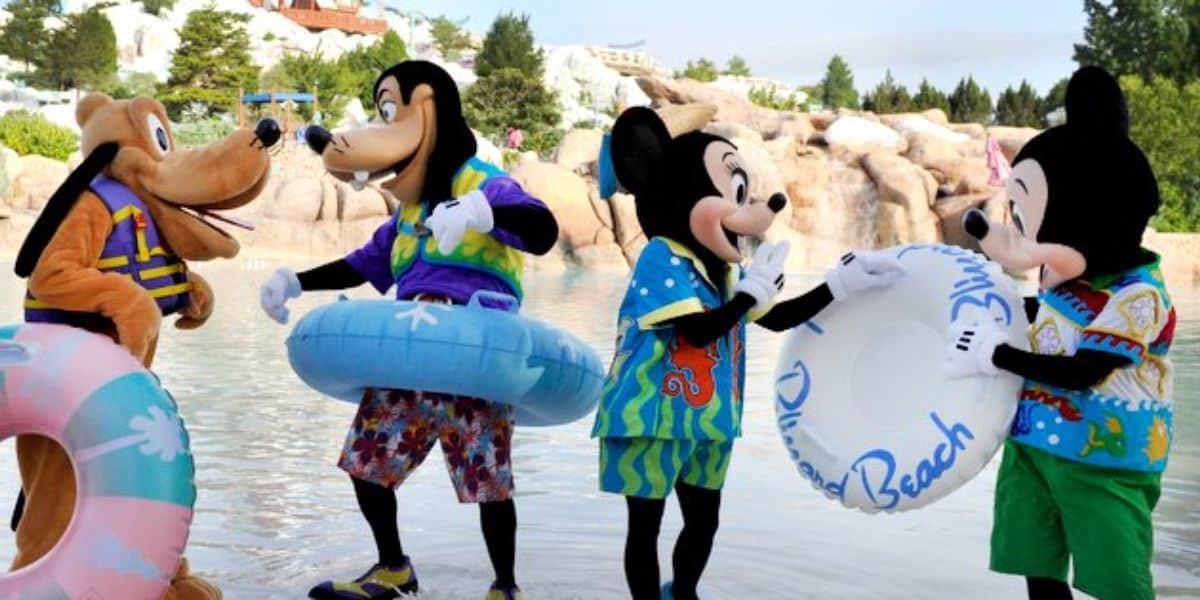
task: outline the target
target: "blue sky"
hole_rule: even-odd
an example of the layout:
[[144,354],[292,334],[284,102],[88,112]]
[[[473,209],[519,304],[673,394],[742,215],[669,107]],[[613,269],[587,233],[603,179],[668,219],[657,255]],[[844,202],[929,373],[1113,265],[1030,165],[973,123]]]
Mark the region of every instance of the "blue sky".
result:
[[924,76],[939,87],[950,88],[968,72],[994,93],[1025,78],[1042,93],[1073,70],[1073,44],[1081,40],[1085,21],[1081,0],[844,0],[839,2],[796,0],[535,0],[513,1],[463,0],[390,0],[390,5],[435,16],[443,13],[457,20],[469,16],[468,29],[484,31],[498,13],[510,10],[529,14],[538,41],[548,44],[620,44],[646,39],[645,50],[674,69],[690,58],[705,56],[722,63],[732,54],[741,54],[758,74],[798,84],[817,83],[830,57],[837,52],[850,62],[859,91],[875,86],[889,67],[897,80],[913,88]]

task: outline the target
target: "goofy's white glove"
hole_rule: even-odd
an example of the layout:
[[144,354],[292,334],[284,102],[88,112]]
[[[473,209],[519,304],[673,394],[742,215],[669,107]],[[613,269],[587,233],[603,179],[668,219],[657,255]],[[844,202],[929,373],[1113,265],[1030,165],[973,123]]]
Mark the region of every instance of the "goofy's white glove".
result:
[[839,265],[827,272],[825,280],[836,302],[869,290],[891,286],[903,276],[905,270],[897,258],[887,253],[872,251],[846,253],[842,256]]
[[965,321],[961,320],[951,323],[947,351],[947,355],[943,364],[943,373],[952,378],[964,377],[978,374],[995,375],[1000,372],[992,360],[997,347],[1009,341],[1008,333],[987,315],[978,320]]
[[774,299],[781,291],[785,282],[784,272],[791,243],[787,241],[776,244],[762,244],[756,251],[751,264],[745,275],[735,286],[735,292],[745,293],[753,297],[756,302],[755,309],[762,310],[769,308]]
[[426,219],[424,224],[431,232],[437,242],[439,253],[449,254],[459,245],[468,228],[487,234],[494,228],[494,214],[486,196],[480,190],[475,190],[451,201],[440,203],[434,210],[431,216]]
[[280,268],[272,274],[270,278],[260,287],[260,305],[269,317],[281,324],[287,324],[290,310],[286,307],[286,300],[299,297],[302,291],[300,281],[295,273],[285,268]]

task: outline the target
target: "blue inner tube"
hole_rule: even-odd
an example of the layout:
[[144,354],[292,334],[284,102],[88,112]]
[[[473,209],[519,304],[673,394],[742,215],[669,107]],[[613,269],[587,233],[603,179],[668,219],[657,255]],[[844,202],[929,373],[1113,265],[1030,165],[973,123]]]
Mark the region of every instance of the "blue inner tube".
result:
[[[480,291],[464,306],[408,301],[376,300],[343,300],[315,309],[298,322],[287,340],[289,360],[296,374],[309,386],[326,395],[358,405],[366,389],[408,389],[474,397],[514,406],[517,425],[548,426],[573,422],[586,416],[595,409],[606,373],[598,354],[571,333],[515,313],[516,300],[506,295]],[[507,305],[507,310],[486,307],[487,303]]]

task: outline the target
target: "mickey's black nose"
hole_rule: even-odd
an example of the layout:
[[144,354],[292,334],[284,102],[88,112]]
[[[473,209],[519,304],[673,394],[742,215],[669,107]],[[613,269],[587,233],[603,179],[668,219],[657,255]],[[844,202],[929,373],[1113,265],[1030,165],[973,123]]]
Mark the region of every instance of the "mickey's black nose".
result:
[[965,231],[977,240],[981,240],[986,237],[989,232],[990,228],[988,221],[983,212],[976,208],[970,210],[964,215],[963,224]]
[[327,130],[319,126],[314,125],[305,128],[305,139],[310,148],[319,155],[322,154],[329,143],[333,138],[332,134]]
[[782,211],[787,206],[787,199],[785,195],[781,193],[774,193],[769,199],[767,205],[773,212],[778,213]]
[[255,128],[255,136],[263,143],[264,147],[270,147],[276,144],[282,136],[282,133],[278,123],[273,118],[265,118],[258,122]]

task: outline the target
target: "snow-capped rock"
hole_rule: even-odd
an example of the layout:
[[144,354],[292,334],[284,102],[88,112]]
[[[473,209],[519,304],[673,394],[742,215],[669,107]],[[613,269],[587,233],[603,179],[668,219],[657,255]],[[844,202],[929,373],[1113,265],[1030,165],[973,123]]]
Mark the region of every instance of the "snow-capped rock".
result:
[[626,78],[608,67],[583,46],[563,46],[547,48],[543,80],[545,85],[556,92],[565,127],[570,127],[581,121],[611,122],[611,117],[605,116],[604,112],[612,112],[617,105],[628,106],[649,104],[650,100],[631,78]]

